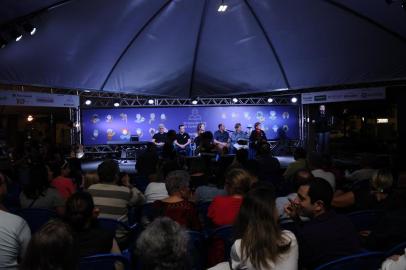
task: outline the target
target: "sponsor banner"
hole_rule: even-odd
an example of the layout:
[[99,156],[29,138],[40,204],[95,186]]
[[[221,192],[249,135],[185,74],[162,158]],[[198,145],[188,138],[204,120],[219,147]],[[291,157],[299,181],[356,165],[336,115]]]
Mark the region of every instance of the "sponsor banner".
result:
[[6,91],[0,90],[0,105],[18,106],[53,107],[79,107],[79,96],[73,95],[53,94],[32,92],[10,91]]
[[343,90],[331,91],[317,92],[305,93],[301,94],[302,104],[327,103],[349,101],[370,100],[385,99],[385,88],[367,88],[365,89],[355,89]]

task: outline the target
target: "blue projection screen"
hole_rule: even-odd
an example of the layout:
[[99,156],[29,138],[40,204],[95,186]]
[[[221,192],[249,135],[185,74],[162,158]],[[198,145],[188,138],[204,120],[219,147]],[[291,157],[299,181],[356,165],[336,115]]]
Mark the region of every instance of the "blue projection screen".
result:
[[287,138],[292,139],[298,139],[299,133],[298,106],[230,106],[226,107],[160,107],[138,108],[102,109],[82,109],[82,127],[83,141],[84,145],[97,145],[108,144],[108,142],[129,142],[132,135],[138,135],[140,141],[151,141],[153,133],[157,132],[159,124],[164,124],[167,130],[171,129],[178,130],[179,123],[186,125],[186,130],[192,137],[196,137],[196,128],[199,122],[205,123],[206,129],[213,132],[216,131],[219,123],[224,123],[227,130],[234,130],[234,125],[238,122],[242,124],[243,130],[249,131],[249,127],[254,127],[254,122],[262,122],[262,128],[266,133],[268,140],[278,139],[278,129],[283,129],[286,133]]

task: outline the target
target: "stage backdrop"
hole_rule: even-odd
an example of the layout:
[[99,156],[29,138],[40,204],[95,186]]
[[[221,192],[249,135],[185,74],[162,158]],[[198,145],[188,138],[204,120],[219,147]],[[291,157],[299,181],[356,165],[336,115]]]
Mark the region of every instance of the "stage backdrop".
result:
[[235,123],[240,122],[244,130],[248,132],[255,122],[262,122],[262,128],[266,133],[268,139],[278,139],[281,132],[286,134],[286,137],[290,139],[298,139],[299,135],[298,118],[298,106],[230,106],[226,107],[161,107],[139,108],[101,109],[82,109],[82,124],[83,144],[88,145],[106,144],[109,142],[129,142],[131,135],[138,135],[141,141],[150,141],[154,133],[157,132],[159,124],[164,124],[167,130],[171,129],[178,130],[178,124],[185,124],[186,130],[192,137],[196,136],[196,128],[198,123],[202,122],[206,124],[206,129],[213,132],[217,130],[218,123],[224,123],[227,130],[234,130]]

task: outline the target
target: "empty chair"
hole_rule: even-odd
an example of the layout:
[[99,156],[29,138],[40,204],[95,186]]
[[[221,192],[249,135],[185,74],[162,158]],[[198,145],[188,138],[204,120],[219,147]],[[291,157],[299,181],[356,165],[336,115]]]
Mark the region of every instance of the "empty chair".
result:
[[100,254],[98,255],[97,255],[81,258],[80,262],[80,266],[79,269],[82,270],[116,270],[115,266],[118,262],[122,264],[124,270],[129,270],[130,268],[130,264],[129,260],[125,257],[121,255],[113,254]]
[[28,224],[31,230],[32,234],[38,231],[42,225],[43,225],[49,221],[49,220],[57,218],[57,216],[56,212],[48,209],[38,208],[24,208],[26,209],[21,209],[16,213],[25,220]]
[[353,212],[348,214],[348,216],[356,228],[357,231],[370,230],[374,227],[382,216],[383,215],[383,211],[377,210],[362,210],[364,211],[359,211]]
[[365,252],[359,254],[348,256],[329,262],[318,267],[314,270],[344,270],[342,269],[349,270],[375,270],[379,269],[381,264],[384,257],[382,252]]

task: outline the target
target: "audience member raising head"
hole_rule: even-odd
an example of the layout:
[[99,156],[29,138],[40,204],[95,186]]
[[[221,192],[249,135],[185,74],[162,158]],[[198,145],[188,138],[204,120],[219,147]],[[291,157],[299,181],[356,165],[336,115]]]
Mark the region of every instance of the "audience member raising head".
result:
[[20,269],[23,270],[78,270],[78,257],[75,249],[74,240],[70,230],[69,226],[60,221],[53,220],[44,225],[38,232],[34,234],[28,246],[26,254]]
[[77,192],[68,199],[66,206],[65,221],[71,226],[76,243],[78,248],[79,254],[82,257],[94,255],[102,253],[121,253],[114,238],[114,233],[100,229],[97,225],[97,213],[95,210],[93,200],[90,194],[86,192]]
[[136,246],[136,252],[141,262],[143,270],[188,270],[187,251],[188,238],[186,232],[174,221],[166,217],[156,219],[142,232],[137,241]]
[[293,233],[289,231],[281,231],[278,224],[278,215],[274,197],[270,195],[274,191],[268,187],[258,187],[250,191],[245,197],[236,220],[235,227],[236,234],[239,239],[235,241],[231,251],[231,260],[233,269],[281,269],[286,270],[293,269],[297,269],[298,261],[298,247],[296,239]]

